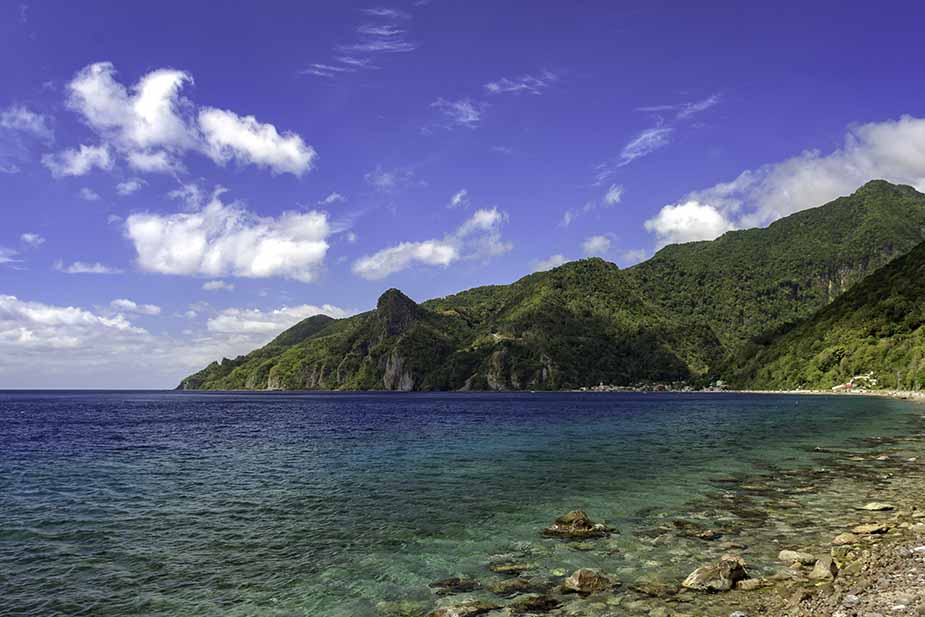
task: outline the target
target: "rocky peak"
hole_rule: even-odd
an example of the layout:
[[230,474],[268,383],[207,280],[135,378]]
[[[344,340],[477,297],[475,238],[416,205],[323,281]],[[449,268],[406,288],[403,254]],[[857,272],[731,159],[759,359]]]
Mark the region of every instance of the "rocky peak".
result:
[[418,316],[420,310],[417,304],[398,289],[392,288],[383,293],[378,300],[376,312],[378,321],[383,325],[388,336],[395,336],[404,332]]

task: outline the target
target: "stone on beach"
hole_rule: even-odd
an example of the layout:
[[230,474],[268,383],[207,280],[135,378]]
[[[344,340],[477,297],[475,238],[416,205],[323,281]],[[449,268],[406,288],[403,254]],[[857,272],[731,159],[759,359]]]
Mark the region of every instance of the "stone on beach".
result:
[[861,510],[870,511],[886,511],[893,510],[896,508],[892,504],[881,502],[869,502],[860,508]]
[[564,581],[562,585],[563,591],[578,593],[584,595],[612,590],[621,584],[618,580],[605,574],[600,573],[591,569],[583,568],[576,571]]
[[682,583],[682,587],[693,590],[714,592],[732,590],[738,582],[748,578],[745,561],[737,555],[723,555],[717,563],[699,567],[690,574]]
[[854,527],[852,531],[856,534],[873,535],[884,534],[890,529],[886,525],[879,523],[866,523]]
[[572,511],[558,518],[557,518],[553,524],[543,530],[543,535],[571,538],[586,538],[603,537],[611,534],[614,530],[602,523],[595,523],[584,511]]
[[846,532],[838,535],[832,540],[831,544],[835,546],[840,546],[856,544],[859,541],[859,537],[855,534]]
[[809,574],[809,578],[813,580],[829,580],[834,579],[837,574],[838,569],[832,557],[830,556],[825,556],[817,560],[813,569]]

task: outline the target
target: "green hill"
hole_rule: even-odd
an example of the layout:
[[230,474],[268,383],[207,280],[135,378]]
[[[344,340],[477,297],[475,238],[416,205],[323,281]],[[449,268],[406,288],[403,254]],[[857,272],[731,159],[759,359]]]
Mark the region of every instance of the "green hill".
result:
[[880,387],[918,390],[925,387],[925,254],[925,244],[921,244],[910,253],[897,259],[869,276],[815,315],[780,334],[755,343],[743,352],[738,365],[730,372],[729,379],[738,386],[762,389],[826,389],[851,380],[854,376],[872,372]]
[[715,240],[665,247],[651,259],[624,271],[598,258],[573,262],[547,272],[535,273],[509,285],[482,287],[418,304],[394,289],[382,295],[375,310],[342,320],[313,316],[283,333],[268,345],[237,359],[214,363],[180,383],[183,389],[390,389],[413,390],[498,389],[564,389],[603,383],[625,385],[641,382],[695,380],[714,373],[726,357],[737,356],[761,333],[779,330],[814,314],[862,278],[922,242],[925,228],[925,196],[910,188],[874,180],[849,196],[777,221],[767,228],[730,232]]

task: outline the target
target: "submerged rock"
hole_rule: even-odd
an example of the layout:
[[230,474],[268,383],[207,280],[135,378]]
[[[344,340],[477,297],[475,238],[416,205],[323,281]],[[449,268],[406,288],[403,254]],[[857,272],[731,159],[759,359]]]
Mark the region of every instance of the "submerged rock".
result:
[[620,581],[612,577],[591,569],[583,568],[576,571],[564,581],[562,585],[563,591],[578,593],[584,595],[612,590],[621,585]]
[[852,531],[857,534],[874,535],[885,534],[889,529],[889,527],[880,523],[869,523],[863,524],[854,527]]
[[493,572],[500,574],[517,575],[524,571],[528,570],[532,567],[530,564],[522,563],[513,563],[508,562],[489,565],[489,569]]
[[479,588],[480,584],[474,580],[461,577],[452,577],[433,582],[428,586],[432,589],[439,595],[462,593],[473,591]]
[[693,590],[714,592],[723,591],[728,591],[734,588],[737,582],[748,578],[748,574],[744,560],[739,555],[723,555],[717,563],[700,567],[693,571],[682,583],[682,587]]
[[501,581],[490,586],[488,590],[497,595],[505,597],[530,592],[544,592],[555,584],[545,578],[537,578],[529,579],[518,577],[511,579]]
[[481,601],[472,601],[440,608],[428,613],[427,617],[473,617],[487,613],[501,608],[501,606],[493,603]]
[[583,511],[572,511],[558,518],[557,518],[553,524],[542,531],[544,535],[579,539],[599,537],[604,537],[610,535],[614,530],[602,523],[597,523],[591,520],[589,516]]
[[832,540],[831,544],[835,546],[842,546],[855,544],[859,541],[859,537],[853,533],[843,533],[838,535]]
[[887,511],[894,510],[895,506],[891,504],[883,502],[871,502],[866,504],[858,509],[869,511]]
[[512,601],[509,606],[512,615],[518,615],[534,613],[542,613],[550,611],[560,606],[561,602],[552,596],[536,594],[528,594],[519,596]]

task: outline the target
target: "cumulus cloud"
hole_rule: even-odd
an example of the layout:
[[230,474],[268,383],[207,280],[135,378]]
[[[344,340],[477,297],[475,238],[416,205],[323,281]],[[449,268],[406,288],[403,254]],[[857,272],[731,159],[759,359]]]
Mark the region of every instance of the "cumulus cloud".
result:
[[116,70],[111,62],[98,62],[82,68],[68,85],[68,106],[80,115],[108,146],[122,155],[132,168],[141,172],[172,172],[184,168],[180,159],[183,153],[193,150],[201,151],[221,165],[231,160],[267,168],[274,172],[300,175],[311,169],[316,152],[296,134],[287,132],[281,135],[274,125],[259,122],[252,116],[240,116],[231,111],[206,107],[199,109],[181,94],[184,87],[194,81],[189,73],[173,69],[159,69],[146,74],[133,86],[127,87],[116,80]]
[[533,263],[533,271],[536,272],[547,271],[567,263],[568,259],[562,254],[555,254],[545,259],[538,260]]
[[7,129],[25,132],[44,141],[50,142],[54,140],[54,133],[50,126],[51,118],[45,115],[36,113],[21,105],[14,105],[0,111],[0,127]]
[[343,318],[355,314],[355,311],[327,304],[319,306],[306,304],[292,307],[287,307],[266,311],[255,309],[230,308],[222,311],[207,321],[207,327],[210,332],[241,334],[277,334],[284,330],[309,317],[323,314],[335,318]]
[[431,106],[439,111],[444,117],[447,122],[445,128],[463,127],[473,129],[477,127],[481,119],[481,106],[468,99],[462,99],[453,101],[441,98],[433,102]]
[[735,228],[734,224],[713,206],[692,200],[674,205],[665,206],[660,211],[657,216],[645,222],[645,229],[655,234],[660,247],[667,244],[688,242],[702,240],[711,240]]
[[612,243],[609,237],[602,235],[595,235],[587,238],[582,245],[582,250],[586,256],[601,256],[605,255],[609,252]]
[[202,286],[203,291],[218,291],[222,290],[227,291],[232,291],[235,289],[235,285],[222,280],[214,280],[205,282]]
[[231,160],[244,164],[252,164],[262,167],[266,167],[277,173],[290,173],[299,176],[311,169],[316,156],[315,150],[304,142],[300,136],[291,132],[280,135],[273,124],[259,123],[254,116],[240,116],[230,111],[211,108],[206,108],[199,113],[199,124],[204,136],[208,154],[216,163],[223,164]]
[[537,76],[529,74],[514,78],[503,77],[497,80],[484,84],[485,90],[492,94],[519,94],[526,93],[535,95],[539,95],[553,83],[557,80],[557,75],[549,71],[544,71]]
[[135,327],[121,315],[110,317],[95,314],[87,310],[69,306],[65,307],[24,301],[10,295],[0,295],[0,348],[5,348],[7,354],[23,349],[74,349],[109,338],[122,339],[127,336],[134,337],[147,335],[145,330]]
[[468,203],[468,191],[465,189],[461,189],[452,195],[449,203],[449,207],[454,208],[467,205]]
[[513,246],[501,238],[501,227],[507,220],[507,215],[496,208],[478,210],[453,232],[441,238],[415,242],[403,242],[395,246],[381,250],[371,255],[362,257],[354,262],[352,270],[355,274],[368,280],[379,280],[417,264],[435,266],[447,266],[460,260],[485,260],[509,251]]
[[112,168],[113,162],[109,149],[106,145],[94,146],[80,145],[78,149],[67,149],[55,154],[47,154],[42,157],[42,162],[51,172],[54,177],[73,176],[82,176],[97,168],[103,170],[108,170]]
[[134,243],[138,265],[144,270],[166,274],[213,276],[233,276],[254,278],[283,277],[307,283],[314,280],[322,267],[328,247],[327,238],[332,231],[325,213],[316,211],[304,213],[286,211],[276,218],[256,216],[239,205],[222,203],[219,190],[202,210],[167,215],[140,213],[129,216],[125,223],[126,236]]
[[40,235],[35,233],[29,232],[21,234],[20,238],[21,242],[31,247],[36,248],[40,246],[45,243],[46,239]]
[[109,306],[116,311],[134,313],[151,316],[158,315],[162,312],[159,306],[151,304],[140,304],[128,299],[114,299]]
[[90,262],[76,261],[68,265],[59,260],[55,262],[54,267],[58,271],[69,274],[118,274],[123,271],[117,268],[111,267],[98,262]]
[[[783,161],[744,171],[736,179],[689,193],[680,203],[667,205],[657,216],[646,223],[647,229],[656,233],[662,243],[687,239],[711,239],[730,229],[764,226],[780,218],[805,209],[821,205],[840,196],[849,194],[871,179],[885,179],[895,183],[908,184],[925,191],[925,118],[905,116],[898,119],[852,126],[848,129],[842,146],[827,154],[814,150],[805,151]],[[669,231],[677,226],[682,213],[698,231],[690,233]]]
[[125,181],[121,182],[116,185],[116,190],[119,195],[126,196],[135,193],[143,187],[145,183],[143,180],[137,178],[133,178]]

